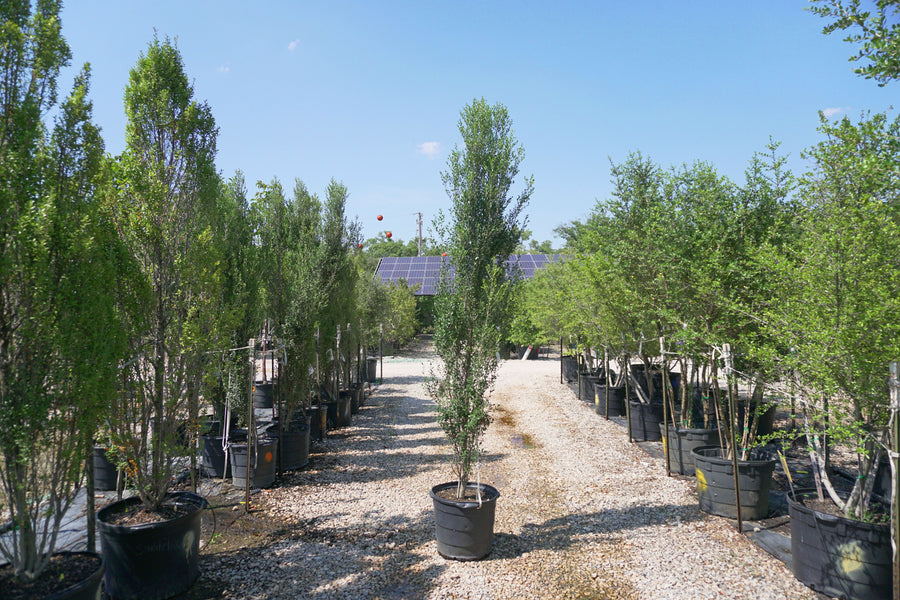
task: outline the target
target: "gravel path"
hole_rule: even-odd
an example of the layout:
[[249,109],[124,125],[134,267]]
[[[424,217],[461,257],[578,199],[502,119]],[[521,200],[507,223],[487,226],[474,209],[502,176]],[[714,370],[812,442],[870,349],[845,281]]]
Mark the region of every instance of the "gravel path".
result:
[[[692,481],[665,477],[664,464],[628,442],[623,427],[598,417],[560,382],[558,360],[504,361],[492,397],[496,407],[486,438],[480,478],[500,489],[493,552],[481,562],[445,561],[436,551],[429,488],[453,478],[447,459],[449,451],[424,386],[431,356],[425,352],[384,360],[384,379],[349,427],[334,431],[313,455],[309,468],[289,476],[275,488],[257,493],[255,518],[270,525],[269,533],[243,548],[221,549],[213,541],[202,556],[203,574],[197,588],[212,597],[258,599],[295,598],[326,599],[415,599],[672,598],[821,598],[795,580],[789,569],[740,535],[724,520],[699,512]],[[248,540],[260,532],[247,531]]]

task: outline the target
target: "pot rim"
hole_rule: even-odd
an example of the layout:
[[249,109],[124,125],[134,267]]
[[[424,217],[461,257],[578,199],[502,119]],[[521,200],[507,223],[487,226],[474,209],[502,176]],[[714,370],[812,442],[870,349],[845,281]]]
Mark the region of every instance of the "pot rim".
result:
[[47,597],[47,600],[52,600],[67,597],[96,585],[98,588],[105,572],[106,564],[105,559],[101,553],[84,550],[85,551],[56,551],[51,554],[54,556],[79,555],[87,555],[93,557],[99,558],[99,564],[98,568],[85,578],[73,583],[67,587],[56,592]]
[[793,491],[789,490],[786,494],[789,509],[810,515],[818,522],[825,523],[831,523],[844,522],[850,524],[855,528],[875,532],[881,533],[890,528],[890,523],[871,523],[839,515],[834,515],[827,513],[808,507],[794,498],[795,494],[799,496],[813,495],[817,495],[817,490],[814,488],[798,488]]
[[[479,506],[478,501],[464,501],[442,498],[435,493],[445,489],[454,488],[458,485],[458,481],[452,481],[433,486],[430,493],[432,499],[442,504],[466,508]],[[483,494],[486,493],[482,500],[482,504],[494,503],[499,498],[500,494],[496,488],[486,483],[470,482],[467,484],[466,489],[475,489],[480,488]]]
[[[726,459],[720,456],[709,456],[705,454],[700,454],[699,451],[710,450],[714,450],[721,454],[722,450],[719,446],[714,445],[710,446],[702,446],[694,448],[691,451],[696,465],[696,459],[711,461],[710,462],[722,464],[733,464],[732,459]],[[738,466],[758,467],[777,462],[778,459],[770,452],[766,451],[760,451],[765,453],[769,457],[766,459],[738,460]]]
[[134,496],[116,501],[97,511],[96,516],[98,528],[103,528],[109,531],[140,531],[158,528],[159,526],[192,518],[195,513],[209,507],[206,498],[190,491],[171,491],[166,494],[166,498],[178,498],[186,500],[186,504],[194,506],[194,510],[173,519],[135,525],[117,525],[109,523],[104,519],[116,509],[124,505],[141,504],[140,496]]
[[[695,428],[673,427],[671,423],[666,423],[666,427],[668,432],[682,433],[701,433],[718,432],[720,428],[718,426],[714,427],[706,428]],[[704,448],[710,446],[703,446]]]

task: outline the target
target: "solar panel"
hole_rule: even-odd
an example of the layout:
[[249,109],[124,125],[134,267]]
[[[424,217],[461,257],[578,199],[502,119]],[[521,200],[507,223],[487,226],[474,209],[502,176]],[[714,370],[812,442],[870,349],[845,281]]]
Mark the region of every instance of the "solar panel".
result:
[[[433,256],[424,256],[420,257],[385,257],[381,259],[374,275],[385,283],[396,282],[403,278],[410,287],[419,283],[419,288],[414,293],[420,296],[431,296],[436,294],[440,277],[441,266],[446,261],[450,261],[449,257]],[[550,262],[555,262],[561,259],[562,255],[557,254],[551,255],[538,254],[534,255],[512,255],[504,263],[509,271],[516,269],[522,279],[532,279],[535,272]],[[448,263],[451,279],[453,274],[453,265]]]

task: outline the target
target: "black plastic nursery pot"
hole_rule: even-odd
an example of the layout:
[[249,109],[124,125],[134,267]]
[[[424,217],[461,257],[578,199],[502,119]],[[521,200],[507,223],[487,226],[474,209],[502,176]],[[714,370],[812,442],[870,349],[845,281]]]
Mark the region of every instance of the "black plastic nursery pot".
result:
[[97,528],[100,535],[102,554],[107,567],[104,578],[107,595],[116,600],[162,600],[180,594],[191,586],[199,575],[199,543],[202,511],[207,505],[205,498],[189,492],[171,492],[166,501],[188,508],[186,514],[167,521],[130,526],[113,525],[107,522],[111,515],[140,503],[139,498],[133,497],[115,502],[97,512]]
[[435,527],[438,553],[445,558],[464,561],[479,560],[491,552],[496,504],[499,494],[497,489],[487,484],[468,483],[467,490],[480,490],[482,501],[462,501],[444,498],[438,495],[442,491],[451,490],[454,495],[458,482],[448,482],[433,487],[430,493],[434,505]]
[[[629,366],[629,370],[645,395],[649,395],[649,390],[645,365],[641,364],[634,364]],[[652,403],[661,403],[663,398],[663,373],[659,370],[653,370],[650,374],[654,387],[653,393],[650,399]],[[680,386],[681,374],[669,372],[668,376],[673,392],[677,398],[680,392]],[[631,390],[632,399],[636,399],[637,395],[634,389]]]
[[276,454],[276,467],[280,465],[283,471],[299,469],[305,467],[309,462],[310,425],[303,421],[293,421],[288,429],[281,432],[279,437],[277,424],[270,426],[267,430],[268,436],[277,440],[279,450]]
[[323,416],[326,416],[327,410],[325,406],[313,405],[306,409],[306,412],[309,418],[310,428],[310,441],[320,441],[324,436],[325,429],[323,426]]
[[607,415],[607,403],[609,403],[608,416],[625,416],[625,387],[610,387],[607,393],[607,389],[604,384],[594,385],[594,403],[596,414],[603,416]]
[[[724,458],[720,446],[696,447],[692,453],[695,466],[699,505],[700,509],[708,513],[732,519],[737,518],[737,505],[735,500],[733,460]],[[743,520],[757,520],[765,518],[769,511],[769,499],[776,459],[771,453],[757,450],[751,453],[752,460],[738,462],[738,471],[741,497],[741,515]]]
[[521,346],[517,346],[515,349],[516,354],[518,359],[523,359],[527,351],[528,353],[528,358],[525,360],[538,360],[540,353],[540,349],[541,349],[539,345],[534,345],[530,346],[531,349],[529,353],[528,350],[529,346],[525,345]]
[[[220,433],[199,435],[200,466],[201,474],[207,477],[224,478],[228,476],[230,466],[223,446],[223,437]],[[232,443],[246,441],[247,433],[245,429],[235,428],[230,431],[230,439]]]
[[339,393],[339,398],[337,404],[337,426],[341,427],[350,426],[352,419],[352,393],[342,389]]
[[357,414],[361,406],[363,405],[365,396],[364,384],[360,383],[355,383],[350,386],[351,400],[351,414]]
[[267,383],[255,382],[252,388],[252,394],[253,408],[258,409],[271,409],[274,405],[274,383]]
[[595,388],[605,385],[605,379],[599,375],[587,375],[582,377],[581,399],[590,404],[595,404]]
[[106,569],[106,565],[100,554],[92,552],[58,552],[56,556],[72,556],[79,555],[89,557],[97,561],[97,568],[90,576],[80,582],[75,582],[67,588],[49,596],[45,600],[96,600],[101,598],[101,587]]
[[566,382],[573,382],[577,381],[578,373],[577,359],[573,356],[565,355],[561,357],[561,366],[563,377]]
[[664,427],[667,433],[663,438],[663,444],[669,456],[670,472],[688,476],[695,476],[695,468],[692,451],[697,448],[714,445],[719,442],[719,428],[675,428],[670,422],[665,425],[660,423],[661,433]]
[[377,371],[378,357],[367,357],[365,365],[365,380],[369,383],[375,383],[377,378]]
[[[633,364],[628,367],[630,373],[638,384],[645,395],[649,395],[649,389],[645,364]],[[662,371],[658,370],[654,370],[650,372],[654,387],[654,392],[652,398],[650,398],[652,402],[662,402]],[[632,388],[631,393],[636,398],[636,392]]]
[[327,416],[326,421],[327,425],[325,429],[330,430],[338,427],[338,416],[339,412],[338,403],[336,400],[330,400],[325,403],[325,407]]
[[653,403],[647,404],[634,400],[630,400],[630,418],[632,433],[632,439],[636,441],[657,441],[661,440],[660,424],[663,416],[663,405],[660,403]]
[[[99,553],[83,552],[56,552],[37,583],[44,585],[54,583],[49,591],[39,596],[40,600],[97,600],[101,598],[101,588],[106,564]],[[13,579],[10,589],[2,588],[3,597],[28,598],[36,598],[34,586],[26,584],[24,586]],[[12,570],[10,564],[0,565],[0,573],[5,580]],[[54,569],[58,565],[60,568],[58,580]],[[64,580],[63,573],[68,578]]]
[[889,461],[886,456],[882,456],[876,467],[875,478],[873,485],[873,494],[881,500],[885,505],[890,506],[892,502],[891,481],[891,471]]
[[222,436],[208,435],[199,435],[201,473],[207,477],[222,478],[226,477],[226,468],[227,466]]
[[817,496],[815,489],[800,489],[788,494],[791,535],[792,569],[796,578],[806,585],[829,596],[852,600],[873,600],[890,598],[892,593],[892,554],[889,525],[868,523],[828,514],[805,506],[803,501]]
[[328,429],[349,426],[352,419],[352,410],[351,403],[352,395],[347,391],[341,390],[339,393],[339,399],[330,401],[326,403],[327,411],[327,423]]
[[117,466],[109,460],[106,447],[94,446],[93,451],[92,458],[94,473],[94,491],[108,491],[117,490],[118,472]]
[[[249,457],[250,467],[250,488],[267,488],[276,480],[277,450],[278,440],[273,438],[259,438]],[[248,443],[231,444],[230,456],[233,485],[238,488],[244,488],[247,482],[248,462]]]

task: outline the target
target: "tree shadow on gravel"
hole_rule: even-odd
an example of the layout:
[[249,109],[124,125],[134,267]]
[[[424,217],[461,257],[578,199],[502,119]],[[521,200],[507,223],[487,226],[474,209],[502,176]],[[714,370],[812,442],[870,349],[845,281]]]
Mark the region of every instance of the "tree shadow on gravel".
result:
[[409,375],[411,376],[393,377],[386,378],[382,383],[377,386],[378,397],[395,396],[402,394],[405,390],[405,386],[423,384],[426,380],[426,376],[422,375]]
[[[382,451],[391,450],[391,454],[383,454],[382,460],[374,461],[367,458],[355,464],[352,457],[339,458],[333,455],[325,454],[311,457],[309,466],[304,470],[285,473],[282,479],[276,483],[274,487],[289,487],[298,485],[323,483],[332,484],[387,481],[412,477],[420,473],[437,469],[448,464],[449,458],[445,453],[423,453],[413,451],[417,444],[410,443],[410,448],[404,448],[404,445],[390,447]],[[492,463],[502,460],[505,454],[485,454],[480,459],[482,463]],[[446,477],[452,476],[448,467]]]
[[226,592],[235,597],[250,595],[250,588],[256,588],[252,596],[274,599],[287,598],[323,599],[335,597],[361,599],[410,600],[427,597],[438,584],[438,579],[446,567],[440,564],[425,566],[421,564],[432,557],[420,548],[433,538],[433,518],[430,511],[421,511],[418,516],[396,516],[381,517],[371,512],[364,525],[339,526],[341,514],[328,514],[272,531],[260,546],[223,552],[210,552],[201,555],[201,574],[197,583],[177,600],[203,600],[222,597]]
[[[352,418],[350,426],[333,430],[328,433],[325,442],[311,443],[310,464],[305,470],[287,474],[278,485],[288,486],[309,483],[325,482],[330,484],[339,483],[385,481],[409,477],[447,465],[450,452],[434,452],[435,448],[445,447],[448,443],[428,405],[413,405],[407,414],[398,414],[397,410],[403,406],[401,398],[396,397],[378,397],[384,404],[365,406]],[[506,454],[493,453],[483,455],[480,460],[485,465],[505,459]]]
[[618,532],[649,526],[684,523],[701,520],[705,518],[697,506],[665,505],[636,505],[623,510],[613,509],[584,514],[580,513],[572,514],[548,520],[542,523],[525,523],[520,534],[497,532],[493,551],[485,560],[503,560],[515,558],[525,553],[540,550],[563,550],[590,540],[595,540],[597,535],[612,540]]

